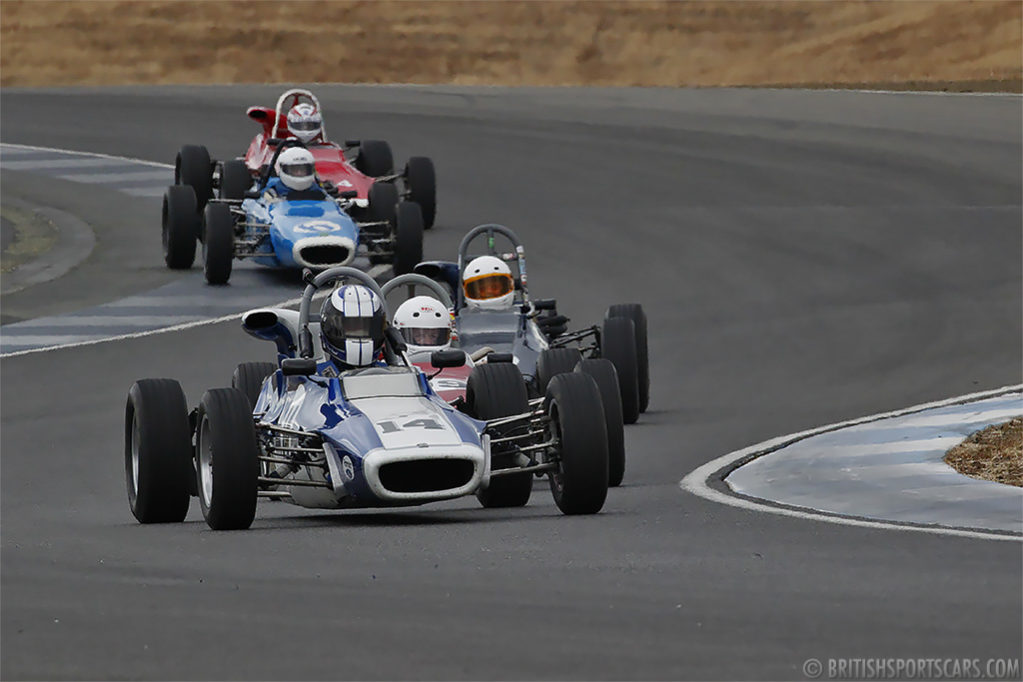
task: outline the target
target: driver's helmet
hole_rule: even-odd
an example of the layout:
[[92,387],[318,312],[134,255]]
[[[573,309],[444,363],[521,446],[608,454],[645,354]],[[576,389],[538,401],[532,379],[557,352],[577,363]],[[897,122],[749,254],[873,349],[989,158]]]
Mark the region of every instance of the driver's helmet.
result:
[[289,130],[304,143],[308,143],[322,134],[322,117],[318,110],[310,103],[300,103],[291,108],[287,115],[287,125]]
[[462,279],[463,291],[467,304],[472,307],[488,309],[504,309],[512,306],[514,295],[514,283],[508,264],[493,256],[481,256],[471,261],[465,269]]
[[394,313],[393,322],[407,344],[409,353],[444,350],[450,347],[452,325],[451,314],[442,303],[428,296],[416,296],[402,303]]
[[313,185],[315,178],[315,166],[313,154],[305,149],[293,147],[284,150],[278,157],[275,167],[276,172],[285,186],[292,190],[300,191],[307,189]]
[[385,314],[380,297],[368,287],[361,285],[344,285],[335,290],[324,302],[321,311],[321,340],[325,353],[341,368],[367,366],[373,364],[384,343]]

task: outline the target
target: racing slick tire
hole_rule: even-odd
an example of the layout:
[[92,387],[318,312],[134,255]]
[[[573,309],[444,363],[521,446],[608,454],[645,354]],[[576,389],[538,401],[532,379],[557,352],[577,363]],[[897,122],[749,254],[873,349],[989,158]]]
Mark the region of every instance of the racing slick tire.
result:
[[[511,363],[479,364],[471,373],[466,387],[466,404],[471,415],[478,419],[485,420],[529,412],[529,407],[525,384],[517,367]],[[532,489],[532,474],[527,472],[520,474],[511,474],[491,478],[488,488],[477,491],[476,496],[484,508],[519,507],[527,505]],[[504,435],[519,427],[512,426],[498,431]]]
[[246,193],[253,183],[253,178],[248,168],[243,160],[234,159],[223,163],[221,170],[219,195],[221,199],[238,200],[244,199]]
[[206,147],[199,145],[184,145],[178,153],[175,162],[175,184],[191,186],[195,193],[197,204],[197,211],[201,211],[205,206],[208,200],[213,197],[212,164],[210,156]]
[[416,203],[421,207],[425,229],[431,229],[434,223],[436,212],[436,179],[434,166],[431,159],[424,157],[410,157],[407,162],[403,174],[408,193],[407,199]]
[[598,513],[606,500],[609,477],[609,464],[606,430],[593,428],[594,423],[604,418],[599,389],[591,377],[581,372],[558,375],[551,380],[545,397],[544,408],[551,421],[551,427],[559,440],[557,470],[548,473],[552,494],[559,509],[566,515]]
[[618,375],[624,423],[631,424],[637,421],[640,411],[638,370],[635,329],[632,320],[622,317],[612,317],[604,321],[601,339],[601,355],[613,363]]
[[398,189],[394,184],[385,182],[375,182],[370,188],[368,195],[368,220],[373,222],[382,221],[393,223],[396,219],[397,207],[399,198]]
[[582,360],[581,352],[576,348],[555,348],[542,351],[538,357],[536,367],[536,378],[538,395],[543,395],[551,379],[558,374],[572,372]]
[[162,245],[166,266],[171,269],[189,269],[195,260],[196,242],[199,231],[199,216],[197,211],[195,194],[191,187],[183,185],[173,185],[168,188],[163,197],[162,216]]
[[625,465],[624,425],[620,392],[616,370],[611,362],[605,359],[584,359],[575,367],[575,371],[587,374],[594,379],[600,392],[608,443],[609,473],[608,485],[613,488],[620,485],[624,477]]
[[373,140],[366,140],[361,143],[358,154],[355,159],[354,164],[359,171],[370,177],[378,177],[393,174],[394,164],[391,149],[387,141]]
[[231,530],[248,528],[254,520],[258,491],[259,462],[257,440],[248,399],[241,391],[233,388],[209,389],[202,397],[197,411],[196,460],[197,489],[203,516],[212,530]]
[[635,328],[640,400],[639,404],[640,412],[646,412],[649,402],[649,385],[650,387],[648,344],[647,317],[644,310],[640,304],[616,304],[609,307],[605,317],[626,317],[633,321]]
[[143,379],[134,383],[129,390],[125,416],[125,469],[129,504],[134,517],[142,524],[180,522],[186,517],[190,501],[191,451],[191,436],[186,399],[179,383],[171,379]]
[[423,220],[420,207],[413,202],[403,201],[398,204],[395,225],[393,268],[395,276],[412,272],[413,268],[422,260],[423,246]]
[[270,362],[246,362],[238,365],[233,373],[231,386],[246,395],[250,404],[250,411],[254,409],[261,391],[265,379],[276,371],[278,367],[276,363]]
[[203,234],[204,232],[203,248],[205,280],[210,284],[218,285],[227,283],[231,275],[234,246],[234,221],[230,209],[226,204],[207,204],[204,214]]

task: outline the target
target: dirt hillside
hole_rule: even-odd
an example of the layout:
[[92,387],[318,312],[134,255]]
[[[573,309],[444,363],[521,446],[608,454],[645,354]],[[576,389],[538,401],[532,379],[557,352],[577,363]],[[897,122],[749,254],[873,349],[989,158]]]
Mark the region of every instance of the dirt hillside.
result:
[[305,2],[192,2],[1,0],[0,5],[0,86],[322,81],[488,84],[670,86],[762,85],[857,86],[1021,90],[1021,2],[1015,0],[916,2],[765,1],[669,2],[624,1],[552,2]]

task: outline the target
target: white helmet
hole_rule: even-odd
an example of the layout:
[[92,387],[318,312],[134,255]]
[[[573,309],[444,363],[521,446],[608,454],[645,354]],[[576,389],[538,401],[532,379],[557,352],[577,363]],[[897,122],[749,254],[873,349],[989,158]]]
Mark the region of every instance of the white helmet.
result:
[[514,283],[508,264],[493,256],[482,256],[470,261],[463,274],[462,282],[465,299],[470,306],[488,309],[502,309],[511,306],[514,296]]
[[416,296],[402,303],[394,313],[393,324],[399,331],[406,342],[410,353],[425,351],[445,350],[450,347],[452,324],[451,315],[441,302],[428,296]]
[[305,149],[294,147],[285,150],[279,155],[275,166],[275,170],[285,186],[293,190],[300,191],[311,187],[315,179],[315,166],[313,154]]
[[369,288],[361,285],[345,285],[335,290],[324,302],[321,312],[321,340],[325,351],[332,360],[342,368],[367,366],[373,363],[384,342],[385,314],[380,297]]
[[308,143],[320,135],[322,131],[322,117],[318,110],[310,103],[301,103],[291,108],[287,116],[287,125],[289,130],[304,143]]

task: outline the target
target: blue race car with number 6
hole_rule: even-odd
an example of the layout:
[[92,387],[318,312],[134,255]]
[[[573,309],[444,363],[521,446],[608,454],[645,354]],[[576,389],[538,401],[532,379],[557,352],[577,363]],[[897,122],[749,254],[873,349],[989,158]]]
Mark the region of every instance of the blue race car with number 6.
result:
[[[397,274],[409,272],[422,257],[423,219],[419,205],[409,201],[397,202],[393,187],[385,184],[370,191],[368,200],[357,199],[354,192],[339,192],[331,185],[314,182],[301,191],[288,191],[277,178],[278,158],[303,145],[298,140],[283,140],[277,147],[273,161],[255,183],[242,160],[224,162],[217,180],[220,197],[208,200],[200,216],[193,187],[182,184],[170,186],[164,196],[162,220],[163,247],[166,264],[173,269],[188,269],[194,262],[197,238],[202,244],[205,278],[211,284],[225,284],[230,277],[233,260],[246,258],[269,267],[319,270],[351,264],[358,255],[366,255],[371,263],[391,263]],[[351,216],[352,208],[367,209],[360,213],[371,218],[357,223]]]

